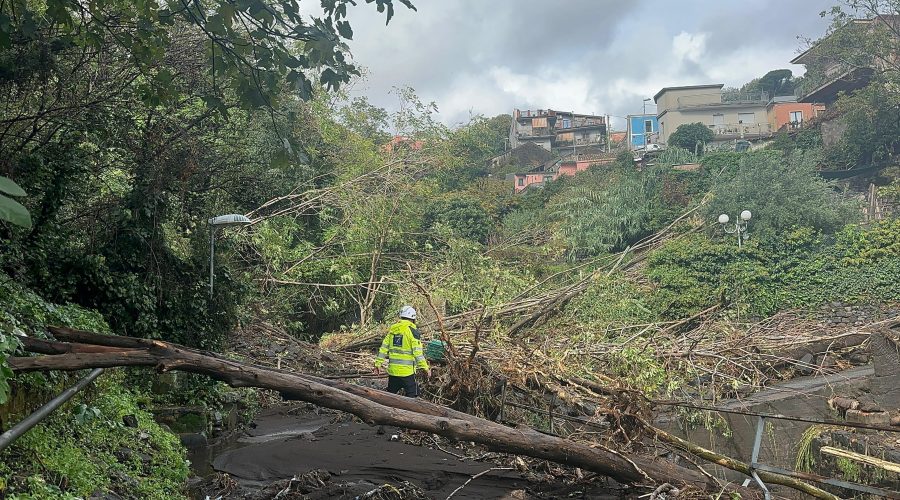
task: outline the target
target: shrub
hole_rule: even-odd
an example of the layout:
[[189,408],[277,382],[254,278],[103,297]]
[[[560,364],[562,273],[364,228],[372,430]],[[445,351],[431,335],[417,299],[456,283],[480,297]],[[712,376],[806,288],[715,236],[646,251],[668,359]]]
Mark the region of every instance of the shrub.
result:
[[717,179],[712,188],[713,199],[704,211],[706,220],[714,222],[719,214],[727,214],[734,220],[742,210],[750,210],[753,215],[748,234],[764,243],[776,241],[779,235],[787,232],[796,227],[808,227],[827,234],[831,233],[857,218],[859,213],[848,200],[836,193],[834,185],[818,176],[816,172],[818,155],[798,151],[786,157],[771,151],[747,153],[736,168],[727,170]]
[[486,244],[487,237],[491,230],[492,226],[491,220],[487,212],[478,201],[470,198],[458,197],[434,202],[426,208],[424,219],[424,227],[428,230],[432,230],[439,224],[448,227],[455,236]]
[[679,125],[677,129],[670,135],[667,142],[668,146],[672,146],[682,148],[689,151],[694,151],[698,143],[703,147],[714,139],[714,134],[707,126],[702,123],[698,123],[685,124]]

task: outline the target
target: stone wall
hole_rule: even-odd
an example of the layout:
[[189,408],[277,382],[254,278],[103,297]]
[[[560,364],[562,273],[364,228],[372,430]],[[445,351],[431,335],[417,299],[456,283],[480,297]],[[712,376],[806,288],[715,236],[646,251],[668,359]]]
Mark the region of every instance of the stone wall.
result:
[[842,325],[859,327],[887,318],[894,317],[900,315],[900,304],[886,305],[867,305],[851,304],[840,302],[832,302],[822,307],[819,314],[821,322],[827,325]]
[[824,146],[830,146],[835,144],[840,141],[840,140],[848,128],[846,121],[838,117],[827,120],[823,120],[820,125],[822,140]]

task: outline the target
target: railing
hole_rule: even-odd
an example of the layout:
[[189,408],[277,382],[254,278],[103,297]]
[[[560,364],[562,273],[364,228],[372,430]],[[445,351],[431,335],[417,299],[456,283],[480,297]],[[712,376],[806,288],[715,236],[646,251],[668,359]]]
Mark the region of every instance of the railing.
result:
[[774,132],[769,123],[756,123],[748,124],[741,123],[737,124],[717,124],[708,126],[715,136],[721,138],[725,137],[730,138],[751,136],[749,137],[756,137],[770,135]]
[[538,110],[518,110],[518,117],[521,118],[548,116],[555,115],[555,113],[551,110],[546,110],[540,109]]
[[[594,139],[586,138],[577,138],[575,141],[575,145],[588,145],[603,144],[604,142],[603,137],[598,137]],[[572,146],[572,139],[559,139],[555,141],[555,146]]]
[[684,108],[708,106],[719,106],[729,104],[767,104],[769,100],[769,96],[767,92],[745,93],[737,93],[728,92],[719,94],[714,93],[688,96],[678,97],[677,104],[679,108]]

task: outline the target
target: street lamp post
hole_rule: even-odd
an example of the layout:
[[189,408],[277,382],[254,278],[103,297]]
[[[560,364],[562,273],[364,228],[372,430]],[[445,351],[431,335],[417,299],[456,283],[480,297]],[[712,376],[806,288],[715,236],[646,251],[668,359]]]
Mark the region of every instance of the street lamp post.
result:
[[722,226],[724,231],[728,234],[736,234],[737,238],[738,247],[742,247],[742,241],[747,238],[746,233],[752,215],[749,210],[744,210],[739,214],[739,219],[735,221],[733,229],[729,224],[731,218],[726,214],[722,214],[718,217],[718,221]]
[[214,276],[214,242],[215,228],[220,227],[242,225],[246,225],[251,223],[250,219],[243,215],[237,214],[230,214],[215,217],[208,219],[210,230],[210,248],[209,271],[209,296],[211,301],[213,296]]
[[643,108],[642,125],[644,128],[642,135],[643,137],[644,147],[645,151],[648,144],[648,138],[646,128],[643,123],[646,119],[646,107],[648,102],[652,100],[651,98],[643,98]]

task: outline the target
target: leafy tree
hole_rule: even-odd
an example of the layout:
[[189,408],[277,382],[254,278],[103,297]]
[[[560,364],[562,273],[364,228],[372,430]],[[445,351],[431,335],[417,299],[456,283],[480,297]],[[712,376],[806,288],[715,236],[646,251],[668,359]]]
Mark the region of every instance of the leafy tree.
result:
[[[117,333],[163,338],[213,348],[233,324],[248,291],[246,277],[231,273],[240,241],[232,230],[218,232],[216,293],[211,301],[205,283],[208,270],[208,216],[224,213],[251,213],[266,201],[333,184],[337,175],[334,159],[345,157],[349,171],[371,158],[343,155],[346,143],[324,139],[335,131],[334,123],[309,120],[318,104],[303,101],[349,80],[357,71],[347,60],[345,41],[353,35],[346,20],[347,0],[323,1],[324,15],[318,19],[300,18],[298,1],[236,2],[216,0],[179,4],[109,0],[85,3],[64,1],[30,2],[0,2],[0,173],[14,179],[30,196],[24,201],[32,215],[32,226],[27,232],[0,225],[0,268],[58,302],[72,301],[101,310]],[[308,216],[290,235],[292,239],[315,242],[321,235],[321,219]],[[394,14],[391,0],[373,0],[379,11]],[[285,208],[274,201],[267,209]]]
[[719,214],[729,214],[733,221],[742,210],[750,210],[753,215],[749,230],[752,239],[762,240],[766,244],[774,244],[794,227],[806,227],[827,233],[833,232],[858,217],[851,203],[835,192],[834,185],[818,176],[816,172],[819,156],[814,153],[798,151],[786,157],[774,151],[761,151],[747,154],[718,178],[712,188],[713,198],[704,211],[706,220],[715,221]]
[[[0,50],[22,50],[37,44],[53,55],[59,55],[73,49],[100,50],[115,46],[129,55],[129,59],[148,77],[145,83],[150,91],[145,94],[148,103],[158,103],[174,97],[176,90],[172,68],[162,66],[172,55],[172,37],[184,36],[184,30],[198,34],[197,43],[206,53],[211,82],[204,96],[207,104],[224,113],[228,109],[218,92],[218,85],[227,86],[235,92],[243,105],[249,108],[274,105],[282,91],[289,90],[307,99],[313,92],[313,75],[323,85],[336,88],[359,72],[347,61],[345,40],[351,40],[353,33],[347,18],[347,6],[356,4],[351,0],[326,0],[322,2],[323,18],[304,19],[297,0],[287,0],[234,2],[226,0],[174,3],[151,0],[136,2],[117,0],[74,2],[66,0],[50,0],[43,2],[13,0],[0,4]],[[15,60],[0,56],[0,74],[15,74],[21,72]],[[367,0],[376,3],[379,12],[385,12],[389,22],[394,13],[393,0]],[[414,8],[409,0],[397,0],[408,8]]]
[[426,231],[435,229],[440,225],[444,226],[450,230],[453,235],[481,243],[486,243],[488,235],[491,231],[492,225],[489,215],[476,199],[462,197],[456,197],[437,201],[429,205],[425,211],[423,225]]
[[691,151],[695,151],[698,143],[705,147],[705,145],[714,139],[714,134],[707,126],[698,122],[697,123],[685,124],[680,125],[669,137],[668,141],[668,145],[682,148]]
[[10,197],[19,197],[27,195],[16,183],[6,177],[0,176],[0,219],[27,228],[31,228],[31,219],[30,215],[25,207]]
[[741,87],[741,92],[749,93],[756,92],[765,92],[769,97],[788,95],[793,95],[797,81],[793,76],[791,69],[776,69],[768,72],[763,76],[749,82]]
[[386,130],[389,123],[389,113],[384,109],[373,105],[364,97],[357,97],[340,109],[340,121],[349,130],[379,145],[387,143],[391,139],[391,135]]

